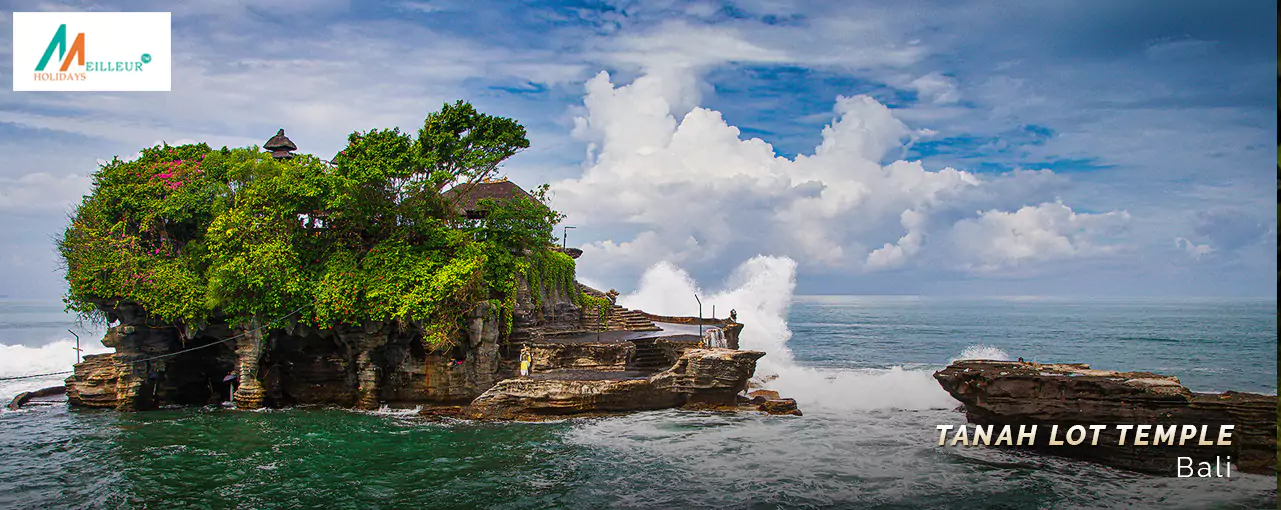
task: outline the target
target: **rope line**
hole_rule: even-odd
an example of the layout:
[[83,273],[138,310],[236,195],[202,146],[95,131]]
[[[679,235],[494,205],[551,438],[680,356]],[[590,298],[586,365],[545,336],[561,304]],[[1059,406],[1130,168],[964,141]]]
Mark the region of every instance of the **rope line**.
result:
[[[309,304],[303,306],[260,327],[219,341],[190,348],[175,352],[160,355],[142,359],[129,361],[131,364],[135,363],[148,362],[154,360],[171,357],[188,352],[201,349],[235,340],[266,329],[285,319],[296,314],[311,305]],[[69,374],[74,372],[74,370],[21,376],[4,377],[0,377],[0,381],[4,381],[25,379],[58,375]]]
[[56,375],[60,375],[72,373],[74,371],[64,371],[60,372],[56,372],[39,374],[19,376],[7,377],[0,377],[0,381],[4,381],[25,379],[43,377]]

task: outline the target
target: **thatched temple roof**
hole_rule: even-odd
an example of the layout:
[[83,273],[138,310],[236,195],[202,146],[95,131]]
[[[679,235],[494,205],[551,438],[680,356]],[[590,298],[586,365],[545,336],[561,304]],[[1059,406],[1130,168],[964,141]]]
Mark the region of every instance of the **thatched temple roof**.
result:
[[291,151],[297,151],[297,146],[285,135],[283,129],[279,129],[277,134],[268,140],[263,146],[264,149],[272,152],[273,157],[278,158],[288,158],[292,157]]
[[482,182],[469,186],[465,184],[454,187],[444,193],[444,197],[457,209],[461,211],[469,218],[479,218],[484,216],[486,212],[478,202],[483,199],[489,199],[498,201],[519,198],[536,199],[521,187],[510,181],[494,181],[492,182]]

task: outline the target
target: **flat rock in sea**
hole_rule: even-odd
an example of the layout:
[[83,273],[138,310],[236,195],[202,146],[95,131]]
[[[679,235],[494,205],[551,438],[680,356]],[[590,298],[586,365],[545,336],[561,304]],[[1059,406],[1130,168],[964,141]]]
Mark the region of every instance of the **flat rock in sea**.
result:
[[[1213,460],[1219,456],[1230,456],[1241,472],[1270,475],[1276,472],[1277,396],[1235,392],[1219,394],[1195,393],[1183,386],[1177,378],[1153,373],[1095,370],[1084,364],[1055,364],[978,360],[956,361],[933,376],[949,394],[964,404],[968,422],[978,425],[1038,425],[1034,449],[1137,471],[1175,476],[1179,457],[1191,457],[1199,461]],[[1210,425],[1217,431],[1220,424],[1235,425],[1230,446],[1155,446],[1118,445],[1118,430],[1110,426],[1101,433],[1097,445],[1047,446],[1052,424],[1065,431],[1069,426],[1095,424]]]
[[503,380],[475,399],[468,408],[470,416],[477,419],[503,419],[536,420],[588,413],[617,412],[661,409],[692,405],[734,406],[754,371],[756,360],[765,354],[760,351],[753,351],[716,348],[687,350],[669,370],[646,376],[625,372],[608,373],[576,371],[553,372]]
[[802,412],[798,408],[795,400],[791,398],[775,398],[766,400],[758,405],[757,409],[763,412],[773,415],[781,415],[802,416]]
[[55,386],[27,392],[20,393],[13,398],[7,407],[11,410],[18,410],[33,399],[53,396],[58,395],[62,395],[66,390],[65,386]]

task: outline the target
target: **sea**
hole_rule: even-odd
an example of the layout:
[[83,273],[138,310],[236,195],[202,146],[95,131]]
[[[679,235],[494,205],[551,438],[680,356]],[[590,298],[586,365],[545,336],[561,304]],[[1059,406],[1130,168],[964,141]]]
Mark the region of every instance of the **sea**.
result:
[[[534,423],[429,422],[407,408],[362,412],[330,408],[298,408],[243,412],[211,406],[127,414],[54,405],[0,412],[0,508],[1009,508],[1276,508],[1277,478],[1236,473],[1229,479],[1185,479],[1139,474],[1060,457],[981,447],[940,447],[936,425],[965,423],[957,404],[930,376],[957,358],[1087,363],[1098,369],[1141,370],[1173,375],[1195,391],[1237,390],[1275,394],[1277,385],[1277,303],[1275,299],[832,296],[794,296],[794,262],[760,256],[747,262],[718,290],[706,291],[677,267],[660,263],[619,304],[663,314],[690,315],[698,293],[706,311],[714,304],[720,317],[732,308],[745,326],[741,347],[766,351],[757,369],[758,382],[798,401],[804,417],[667,410],[615,417]],[[76,323],[57,302],[0,300],[0,377],[68,370],[76,357],[74,331],[86,353],[103,352],[100,326]],[[32,380],[0,381],[0,397],[60,382],[61,375]]]

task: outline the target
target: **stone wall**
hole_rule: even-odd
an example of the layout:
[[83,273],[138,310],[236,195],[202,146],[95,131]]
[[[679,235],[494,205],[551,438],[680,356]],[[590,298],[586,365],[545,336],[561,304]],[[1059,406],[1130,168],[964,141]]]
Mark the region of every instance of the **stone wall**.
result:
[[558,370],[588,370],[610,372],[625,371],[636,351],[636,346],[630,342],[550,342],[533,341],[526,346],[532,358],[531,371],[537,373]]

